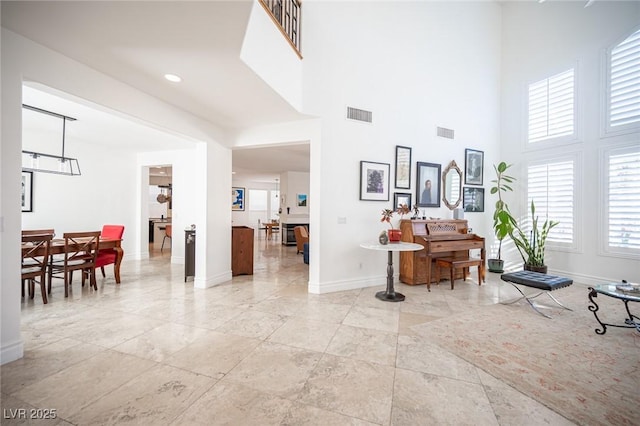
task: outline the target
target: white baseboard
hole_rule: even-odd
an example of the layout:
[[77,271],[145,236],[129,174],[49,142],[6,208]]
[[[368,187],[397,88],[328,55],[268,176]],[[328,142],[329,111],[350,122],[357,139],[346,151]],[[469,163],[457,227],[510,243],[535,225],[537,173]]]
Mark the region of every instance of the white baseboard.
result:
[[582,284],[587,286],[591,286],[600,284],[611,283],[619,283],[623,278],[599,277],[597,276],[582,274],[572,271],[565,271],[553,269],[549,269],[548,272],[549,275],[555,275],[570,278],[574,281],[574,284]]
[[203,289],[212,287],[231,281],[232,277],[232,273],[230,269],[228,271],[217,275],[212,277],[205,278],[197,277],[199,276],[194,277],[194,288],[198,288]]
[[24,344],[22,340],[20,340],[4,345],[0,350],[0,365],[2,365],[13,361],[22,358],[24,354]]
[[386,285],[386,275],[380,275],[382,276],[368,277],[365,279],[357,279],[345,280],[321,283],[315,283],[309,282],[308,289],[309,293],[316,294],[322,294],[371,287],[383,285]]

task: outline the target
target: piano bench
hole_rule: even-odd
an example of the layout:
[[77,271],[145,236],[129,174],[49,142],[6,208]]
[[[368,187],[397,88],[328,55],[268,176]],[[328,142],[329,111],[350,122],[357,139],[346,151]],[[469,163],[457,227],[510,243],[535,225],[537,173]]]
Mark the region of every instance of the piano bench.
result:
[[444,257],[435,259],[436,265],[436,281],[438,284],[440,280],[441,268],[445,267],[450,269],[451,290],[454,290],[455,272],[456,269],[463,268],[463,277],[465,281],[468,274],[468,268],[474,266],[478,267],[478,284],[481,285],[482,279],[482,268],[483,260],[479,258],[473,258],[469,257],[465,258],[452,258]]

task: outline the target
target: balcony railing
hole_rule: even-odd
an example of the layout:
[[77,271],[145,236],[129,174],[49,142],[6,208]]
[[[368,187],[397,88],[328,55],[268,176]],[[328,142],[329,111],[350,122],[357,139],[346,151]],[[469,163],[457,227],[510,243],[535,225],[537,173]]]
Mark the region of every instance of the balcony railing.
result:
[[278,26],[298,55],[302,60],[300,40],[301,18],[301,4],[300,0],[260,0],[260,2],[269,13],[272,19]]

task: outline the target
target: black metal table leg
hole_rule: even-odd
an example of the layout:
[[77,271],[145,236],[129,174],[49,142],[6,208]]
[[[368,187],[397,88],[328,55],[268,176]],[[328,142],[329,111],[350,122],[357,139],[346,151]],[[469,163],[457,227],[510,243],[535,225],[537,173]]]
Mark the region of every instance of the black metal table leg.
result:
[[[625,318],[624,325],[620,324],[604,323],[600,320],[597,314],[599,307],[594,300],[598,293],[596,289],[589,287],[590,291],[588,297],[593,306],[589,304],[588,309],[593,312],[596,319],[601,326],[602,330],[596,328],[595,331],[597,334],[602,335],[606,333],[607,327],[630,328],[634,328],[640,332],[640,317],[636,316],[631,313],[628,305],[629,299],[623,298],[617,295],[612,297],[620,299],[624,303],[628,318]],[[611,296],[611,294],[603,293],[603,294]]]
[[593,288],[589,287],[590,293],[589,291],[588,297],[590,301],[593,305],[589,305],[588,308],[591,312],[593,312],[596,319],[602,328],[603,330],[595,329],[596,334],[602,335],[606,333],[606,324],[602,322],[599,318],[597,314],[599,307],[593,298],[597,297],[597,292]]
[[397,302],[404,301],[406,297],[402,294],[396,293],[394,289],[394,283],[393,252],[388,250],[387,276],[387,286],[386,290],[376,293],[376,298],[384,301]]

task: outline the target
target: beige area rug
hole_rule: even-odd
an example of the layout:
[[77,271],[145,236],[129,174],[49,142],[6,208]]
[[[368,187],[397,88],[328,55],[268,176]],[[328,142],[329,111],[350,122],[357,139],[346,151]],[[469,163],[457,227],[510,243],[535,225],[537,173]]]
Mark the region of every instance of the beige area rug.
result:
[[[640,333],[634,329],[608,327],[605,335],[598,335],[593,330],[599,326],[588,307],[587,287],[575,285],[552,293],[575,311],[568,311],[558,308],[542,310],[554,318],[549,319],[542,317],[523,301],[510,305],[494,305],[479,308],[467,313],[414,326],[411,328],[430,341],[436,343],[578,424],[585,425],[640,425]],[[600,307],[601,318],[604,322],[619,323],[626,317],[623,302],[598,295],[596,301]],[[552,302],[545,294],[536,299],[542,304],[552,306]],[[630,303],[631,312],[639,316],[640,304]]]

